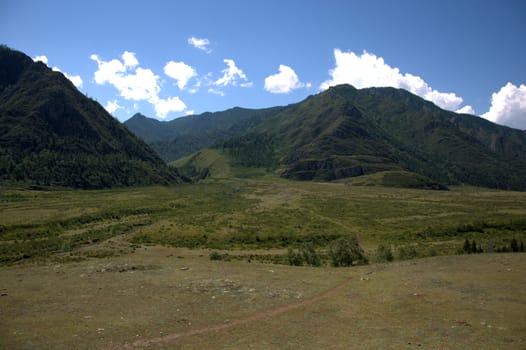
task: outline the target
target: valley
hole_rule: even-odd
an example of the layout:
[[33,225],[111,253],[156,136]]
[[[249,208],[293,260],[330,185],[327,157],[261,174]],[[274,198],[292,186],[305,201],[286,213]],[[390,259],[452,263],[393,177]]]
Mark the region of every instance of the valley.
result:
[[[339,348],[357,345],[362,349],[437,347],[457,349],[476,347],[520,349],[526,344],[524,317],[524,253],[460,254],[465,238],[474,239],[486,251],[491,245],[506,246],[511,238],[526,241],[524,225],[526,193],[457,186],[447,191],[418,190],[334,183],[299,182],[266,177],[260,178],[232,178],[190,185],[85,191],[73,190],[48,191],[1,187],[0,197],[2,263],[0,267],[2,348],[105,349],[149,348]],[[289,266],[286,249],[312,241],[322,257],[330,240],[357,232],[370,264],[336,269],[325,260],[321,267]],[[376,263],[375,250],[380,243],[393,248],[394,263]],[[413,246],[417,255],[410,258],[399,256],[400,247]],[[223,258],[211,260],[214,252]]]
[[365,349],[436,348],[524,349],[526,345],[526,291],[524,243],[526,239],[526,133],[475,116],[447,111],[401,88],[356,88],[346,84],[331,87],[298,103],[262,109],[234,108],[219,112],[183,117],[164,123],[137,114],[123,125],[94,100],[79,91],[67,77],[24,54],[1,45],[0,58],[0,349],[134,349],[359,348]]

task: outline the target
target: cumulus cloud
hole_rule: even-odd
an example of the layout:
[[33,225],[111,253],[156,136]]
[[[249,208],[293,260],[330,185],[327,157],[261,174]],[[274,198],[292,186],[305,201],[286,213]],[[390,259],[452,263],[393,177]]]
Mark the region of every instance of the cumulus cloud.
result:
[[119,105],[116,99],[112,101],[108,101],[105,106],[104,108],[109,112],[107,113],[113,114],[116,110],[120,109],[124,109],[124,107]]
[[98,70],[94,73],[95,82],[100,85],[108,83],[114,86],[125,99],[138,101],[143,100],[152,100],[156,98],[160,90],[158,81],[159,77],[153,73],[150,69],[144,69],[140,67],[134,68],[138,63],[134,55],[130,55],[128,51],[122,55],[123,62],[115,58],[110,61],[103,61],[96,55],[91,55],[90,58],[98,63]]
[[[463,99],[454,93],[444,93],[431,88],[422,78],[408,73],[402,74],[398,68],[394,68],[385,63],[384,59],[368,52],[364,51],[361,55],[357,55],[353,52],[343,52],[336,48],[334,51],[336,66],[329,71],[331,78],[321,84],[320,88],[325,89],[338,84],[348,83],[358,88],[375,87],[383,87],[388,86],[398,88],[403,88],[423,98],[433,102],[442,108],[450,110],[458,110],[463,101]],[[471,106],[464,106],[465,110]]]
[[290,67],[285,65],[279,65],[279,73],[269,76],[265,78],[265,82],[264,89],[272,93],[288,93],[293,90],[307,86],[307,85],[299,81],[298,77],[294,70]]
[[243,87],[248,87],[252,86],[252,83],[248,82],[247,76],[245,74],[241,69],[236,66],[234,60],[230,59],[224,59],[223,61],[227,64],[227,68],[222,70],[223,76],[217,80],[213,83],[218,86],[223,86],[225,87],[229,85],[236,86],[239,80],[245,82],[239,85]]
[[466,114],[470,114],[474,115],[475,114],[475,110],[472,107],[472,106],[467,105],[455,111],[457,113]]
[[132,68],[138,65],[139,63],[136,57],[134,52],[131,52],[125,51],[122,56],[123,61],[125,66],[127,67],[131,67]]
[[518,87],[510,82],[509,82],[498,91],[492,94],[491,105],[489,111],[481,116],[493,122],[524,130],[526,130],[526,85],[522,84]]
[[158,98],[153,101],[151,101],[154,105],[155,110],[158,117],[162,119],[166,118],[170,112],[181,112],[185,110],[186,106],[183,101],[180,100],[179,97],[170,97],[166,99],[160,99]]
[[164,73],[168,76],[176,80],[179,89],[183,90],[187,84],[189,80],[197,75],[196,71],[190,66],[182,62],[169,61],[164,67]]
[[209,53],[212,51],[209,47],[210,43],[209,39],[203,38],[190,37],[189,39],[188,37],[188,43],[196,48],[201,50],[207,53]]
[[39,62],[38,61],[42,62],[47,65],[48,64],[48,60],[47,56],[43,55],[39,55],[41,56],[37,56],[33,58],[34,63],[35,62]]
[[80,75],[69,75],[69,74],[64,72],[65,77],[69,79],[73,84],[76,88],[81,88],[83,84],[83,81]]
[[152,70],[139,67],[139,62],[133,52],[126,51],[122,54],[121,59],[113,59],[109,61],[104,61],[97,54],[93,54],[89,57],[97,63],[98,68],[94,75],[95,82],[100,85],[109,84],[115,87],[118,91],[120,96],[127,100],[140,101],[147,101],[155,107],[156,114],[159,118],[164,119],[172,112],[180,112],[185,110],[186,106],[182,100],[178,97],[171,97],[163,99],[158,96],[161,90],[159,82],[159,76],[155,74]]

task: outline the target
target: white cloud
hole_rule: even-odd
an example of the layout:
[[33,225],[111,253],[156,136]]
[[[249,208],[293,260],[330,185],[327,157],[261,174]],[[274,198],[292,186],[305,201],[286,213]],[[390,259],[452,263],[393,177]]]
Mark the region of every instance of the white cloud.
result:
[[159,77],[153,73],[150,69],[145,69],[140,67],[134,68],[139,63],[131,53],[126,52],[122,55],[124,63],[117,59],[109,61],[103,61],[96,55],[91,55],[90,58],[98,63],[98,70],[94,73],[95,82],[100,85],[107,83],[114,86],[125,99],[138,101],[143,100],[152,100],[156,98],[160,90],[158,81]]
[[[109,84],[115,87],[118,91],[120,96],[127,100],[140,101],[147,101],[154,106],[158,118],[165,119],[172,112],[181,112],[186,110],[186,106],[182,100],[178,97],[170,97],[163,99],[158,96],[161,90],[159,82],[159,78],[152,70],[138,67],[139,63],[134,53],[125,51],[121,57],[122,61],[118,59],[113,59],[109,61],[105,61],[99,58],[98,55],[93,54],[89,57],[98,64],[98,68],[94,75],[95,82],[100,85]],[[110,108],[115,106],[107,104]]]
[[186,85],[191,78],[197,75],[196,71],[192,67],[188,65],[183,62],[179,62],[169,61],[164,68],[164,73],[168,76],[176,80],[178,85],[179,89],[183,90]]
[[222,91],[217,89],[211,88],[210,89],[209,87],[208,92],[214,94],[221,96],[225,96],[225,93]]
[[170,112],[181,112],[185,110],[186,106],[183,101],[180,100],[179,97],[170,97],[166,99],[157,99],[151,102],[155,105],[154,106],[157,116],[162,119],[165,119]]
[[469,105],[467,105],[455,111],[457,113],[464,114],[468,114],[475,115],[475,110]]
[[47,56],[43,55],[39,55],[41,56],[37,56],[33,58],[34,63],[35,62],[39,62],[38,61],[42,62],[47,65],[48,64],[48,60]]
[[295,89],[301,88],[307,85],[301,82],[300,82],[297,75],[293,69],[285,65],[279,65],[279,73],[269,76],[265,78],[265,82],[264,89],[272,93],[288,93]]
[[207,53],[209,53],[212,51],[209,47],[210,43],[209,39],[203,38],[190,37],[189,39],[188,37],[188,43],[196,48],[201,50]]
[[[454,93],[444,93],[433,89],[420,77],[408,73],[402,74],[398,68],[394,68],[385,63],[383,58],[369,53],[365,51],[359,56],[352,52],[343,52],[336,48],[334,52],[336,64],[335,68],[330,70],[331,79],[326,81],[321,84],[320,88],[325,89],[335,85],[348,83],[358,88],[390,86],[388,87],[402,88],[433,102],[442,108],[450,110],[458,110],[463,101],[463,99]],[[461,108],[469,108],[467,106]]]
[[526,130],[526,85],[522,84],[518,87],[509,82],[498,91],[492,94],[491,106],[488,112],[480,116],[493,122],[524,130]]
[[135,56],[135,54],[136,53],[132,52],[125,51],[122,56],[122,58],[126,67],[134,67],[138,65],[139,63]]
[[229,66],[226,69],[222,70],[223,76],[217,80],[213,83],[218,86],[229,86],[227,85],[237,86],[239,80],[246,82],[241,84],[242,87],[248,87],[253,86],[248,80],[244,72],[236,66],[234,60],[230,59],[226,59],[222,60]]
[[69,79],[73,84],[76,88],[81,88],[83,84],[83,81],[80,75],[70,75],[64,72],[65,77]]
[[117,100],[112,100],[114,101],[109,101],[107,102],[105,107],[104,108],[109,112],[107,113],[113,114],[116,110],[120,109],[124,109],[124,107],[119,105]]

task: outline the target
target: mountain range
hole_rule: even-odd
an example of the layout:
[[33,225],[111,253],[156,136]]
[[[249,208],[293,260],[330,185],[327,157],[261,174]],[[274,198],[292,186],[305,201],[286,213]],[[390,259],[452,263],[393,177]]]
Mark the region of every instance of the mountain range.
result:
[[[353,183],[376,183],[424,188],[445,189],[447,185],[468,185],[513,190],[526,190],[526,132],[498,125],[476,116],[447,111],[403,89],[385,88],[357,89],[349,85],[337,85],[292,105],[260,109],[233,108],[225,111],[178,118],[169,122],[162,122],[137,114],[123,125],[115,119],[96,101],[79,92],[65,76],[20,52],[0,45],[0,184],[17,184],[52,185],[79,188],[101,188],[158,184],[173,184],[214,175],[216,164],[238,169],[262,169],[288,179],[323,181],[343,180]],[[175,161],[180,168],[170,167],[164,162]]]
[[49,185],[80,188],[102,188],[123,186],[177,183],[183,181],[176,169],[167,166],[157,154],[145,143],[114,118],[97,102],[85,96],[61,73],[53,71],[41,62],[34,62],[29,56],[1,45],[0,50],[0,182],[10,184],[21,183],[39,185]]
[[[236,108],[222,112],[180,118],[169,122],[160,122],[137,114],[124,124],[146,141],[168,161],[189,155],[205,147],[212,148],[226,156],[234,167],[264,167],[288,179],[329,181],[378,173],[399,174],[412,174],[421,179],[427,179],[426,186],[434,188],[461,184],[503,189],[526,190],[526,132],[495,124],[476,116],[447,111],[403,89],[387,88],[357,89],[349,85],[338,85],[293,105],[260,110],[252,110]],[[177,163],[186,168],[203,168],[207,164],[191,164],[197,157],[189,157],[186,163]],[[204,173],[201,169],[193,173]]]

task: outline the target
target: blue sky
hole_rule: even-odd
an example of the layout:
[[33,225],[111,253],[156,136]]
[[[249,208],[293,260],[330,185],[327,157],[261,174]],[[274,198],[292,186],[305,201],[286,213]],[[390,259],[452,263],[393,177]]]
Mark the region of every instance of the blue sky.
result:
[[349,0],[181,1],[52,1],[2,0],[0,4],[0,42],[40,60],[66,74],[84,93],[100,102],[122,122],[137,112],[163,120],[168,120],[188,114],[223,110],[236,106],[256,108],[295,103],[336,83],[350,83],[358,87],[392,86],[405,88],[448,109],[473,113],[506,125],[526,130],[526,1],[518,0],[477,1],[463,0],[387,0],[353,1]]

